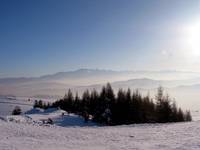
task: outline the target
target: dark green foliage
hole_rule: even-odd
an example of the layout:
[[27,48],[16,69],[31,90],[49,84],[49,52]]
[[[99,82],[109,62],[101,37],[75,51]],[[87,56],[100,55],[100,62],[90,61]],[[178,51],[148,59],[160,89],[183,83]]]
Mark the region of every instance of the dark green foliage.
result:
[[[173,117],[172,107],[170,103],[170,99],[168,95],[166,96],[164,96],[163,89],[162,87],[159,87],[157,92],[156,99],[156,104],[157,122],[163,123],[168,122],[173,122],[176,120],[173,120],[172,115]],[[176,107],[175,105],[174,107]]]
[[[81,99],[76,92],[75,98],[70,90],[68,90],[63,99],[60,100],[53,103],[51,107],[60,107],[68,112],[75,113],[84,117],[86,122],[90,119],[96,122],[109,125],[131,124],[134,123],[154,123],[158,122],[161,123],[172,122],[189,121],[193,120],[188,110],[185,114],[179,107],[178,109],[175,102],[172,103],[168,95],[164,95],[163,88],[159,87],[155,98],[156,102],[154,104],[153,99],[150,98],[149,94],[144,97],[140,94],[138,90],[131,92],[130,88],[126,91],[120,89],[118,92],[116,97],[110,84],[108,83],[107,85],[102,87],[100,94],[95,89],[90,92],[87,89],[83,94]],[[39,106],[43,107],[44,104],[41,106],[41,102],[39,101],[36,106]]]
[[21,113],[21,108],[18,106],[16,106],[12,112],[12,115],[20,115]]
[[184,120],[188,121],[192,121],[192,117],[191,116],[190,111],[186,111],[185,117]]
[[51,104],[50,103],[46,103],[41,100],[37,101],[39,100],[35,100],[35,102],[33,106],[35,108],[39,108],[46,109],[51,107]]
[[172,103],[170,99],[169,95],[164,96],[163,88],[161,87],[159,87],[158,90],[156,97],[156,112],[157,122],[163,123],[170,122],[176,122],[191,121],[192,119],[192,118],[189,111],[186,111],[186,113],[183,112],[181,108],[177,108],[175,101]]

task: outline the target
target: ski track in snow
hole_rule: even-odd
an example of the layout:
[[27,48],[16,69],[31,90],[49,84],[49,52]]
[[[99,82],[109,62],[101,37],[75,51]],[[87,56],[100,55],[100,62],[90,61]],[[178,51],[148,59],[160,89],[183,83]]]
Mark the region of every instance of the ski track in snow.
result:
[[199,121],[187,123],[161,124],[154,124],[134,125],[126,126],[104,127],[76,127],[40,126],[29,124],[25,124],[10,122],[0,121],[0,150],[69,150],[122,150],[124,149],[139,150],[199,150],[200,148],[200,123]]

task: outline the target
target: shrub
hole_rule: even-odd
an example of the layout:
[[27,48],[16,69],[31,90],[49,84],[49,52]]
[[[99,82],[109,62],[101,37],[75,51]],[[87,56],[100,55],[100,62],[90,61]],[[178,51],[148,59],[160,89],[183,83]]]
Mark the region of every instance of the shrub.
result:
[[16,106],[12,112],[12,115],[20,115],[21,113],[21,108],[18,106]]

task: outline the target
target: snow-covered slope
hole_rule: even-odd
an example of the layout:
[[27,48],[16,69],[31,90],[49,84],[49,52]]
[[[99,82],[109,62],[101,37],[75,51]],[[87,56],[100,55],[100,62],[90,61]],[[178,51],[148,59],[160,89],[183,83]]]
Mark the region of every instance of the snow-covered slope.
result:
[[37,108],[34,108],[21,115],[14,116],[12,115],[0,117],[4,120],[8,122],[13,122],[23,124],[29,124],[43,126],[50,126],[49,122],[48,124],[49,119],[51,120],[53,125],[55,126],[68,127],[72,127],[78,126],[76,127],[91,126],[96,126],[97,124],[91,121],[85,122],[84,118],[83,118],[80,116],[74,114],[68,113],[65,111],[60,109],[54,108],[49,109],[45,110]]
[[133,125],[127,126],[105,127],[69,127],[47,126],[39,126],[30,124],[7,122],[0,120],[0,149],[3,150],[69,150],[105,150],[105,149],[109,150],[113,149],[118,150],[126,149],[127,150],[131,149],[144,150],[200,150],[200,143],[199,145],[200,138],[199,134],[200,128],[200,122],[181,123],[171,124],[155,124]]
[[[67,149],[74,150],[122,150],[120,149],[128,150],[132,149],[137,150],[200,150],[200,145],[199,143],[200,139],[199,133],[200,129],[200,121],[182,123],[160,124],[141,124],[125,126],[99,126],[91,122],[87,123],[84,122],[83,118],[73,114],[67,114],[65,111],[57,109],[49,109],[45,111],[40,109],[32,109],[23,115],[17,116],[8,116],[0,119],[0,150],[69,150]],[[41,121],[49,118],[53,119],[54,125],[47,125],[42,123]]]
[[25,112],[29,110],[33,107],[34,100],[30,100],[29,102],[28,98],[17,97],[9,98],[1,96],[0,97],[0,116],[10,115],[15,107],[15,106],[19,106],[22,110],[22,112]]

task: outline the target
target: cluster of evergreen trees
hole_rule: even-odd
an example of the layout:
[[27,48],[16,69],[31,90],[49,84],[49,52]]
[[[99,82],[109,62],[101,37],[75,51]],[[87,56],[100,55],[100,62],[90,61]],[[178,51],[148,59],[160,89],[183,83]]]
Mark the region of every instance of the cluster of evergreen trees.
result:
[[35,100],[33,107],[35,108],[39,108],[46,109],[52,106],[51,105],[50,103],[46,103],[41,100]]
[[155,98],[155,101],[148,96],[142,96],[137,90],[133,92],[129,89],[125,91],[121,89],[118,92],[116,96],[110,84],[109,83],[103,87],[99,94],[95,89],[90,92],[87,90],[84,92],[81,98],[76,93],[75,98],[70,88],[64,98],[60,100],[53,103],[51,107],[58,107],[71,113],[75,113],[84,117],[86,121],[89,119],[91,119],[96,122],[111,125],[129,124],[136,123],[154,123],[158,122],[159,123],[174,122],[191,121],[192,119],[189,111],[183,112],[181,108],[177,108],[176,103],[171,101],[168,95],[165,96],[162,87],[159,87],[157,94]]

